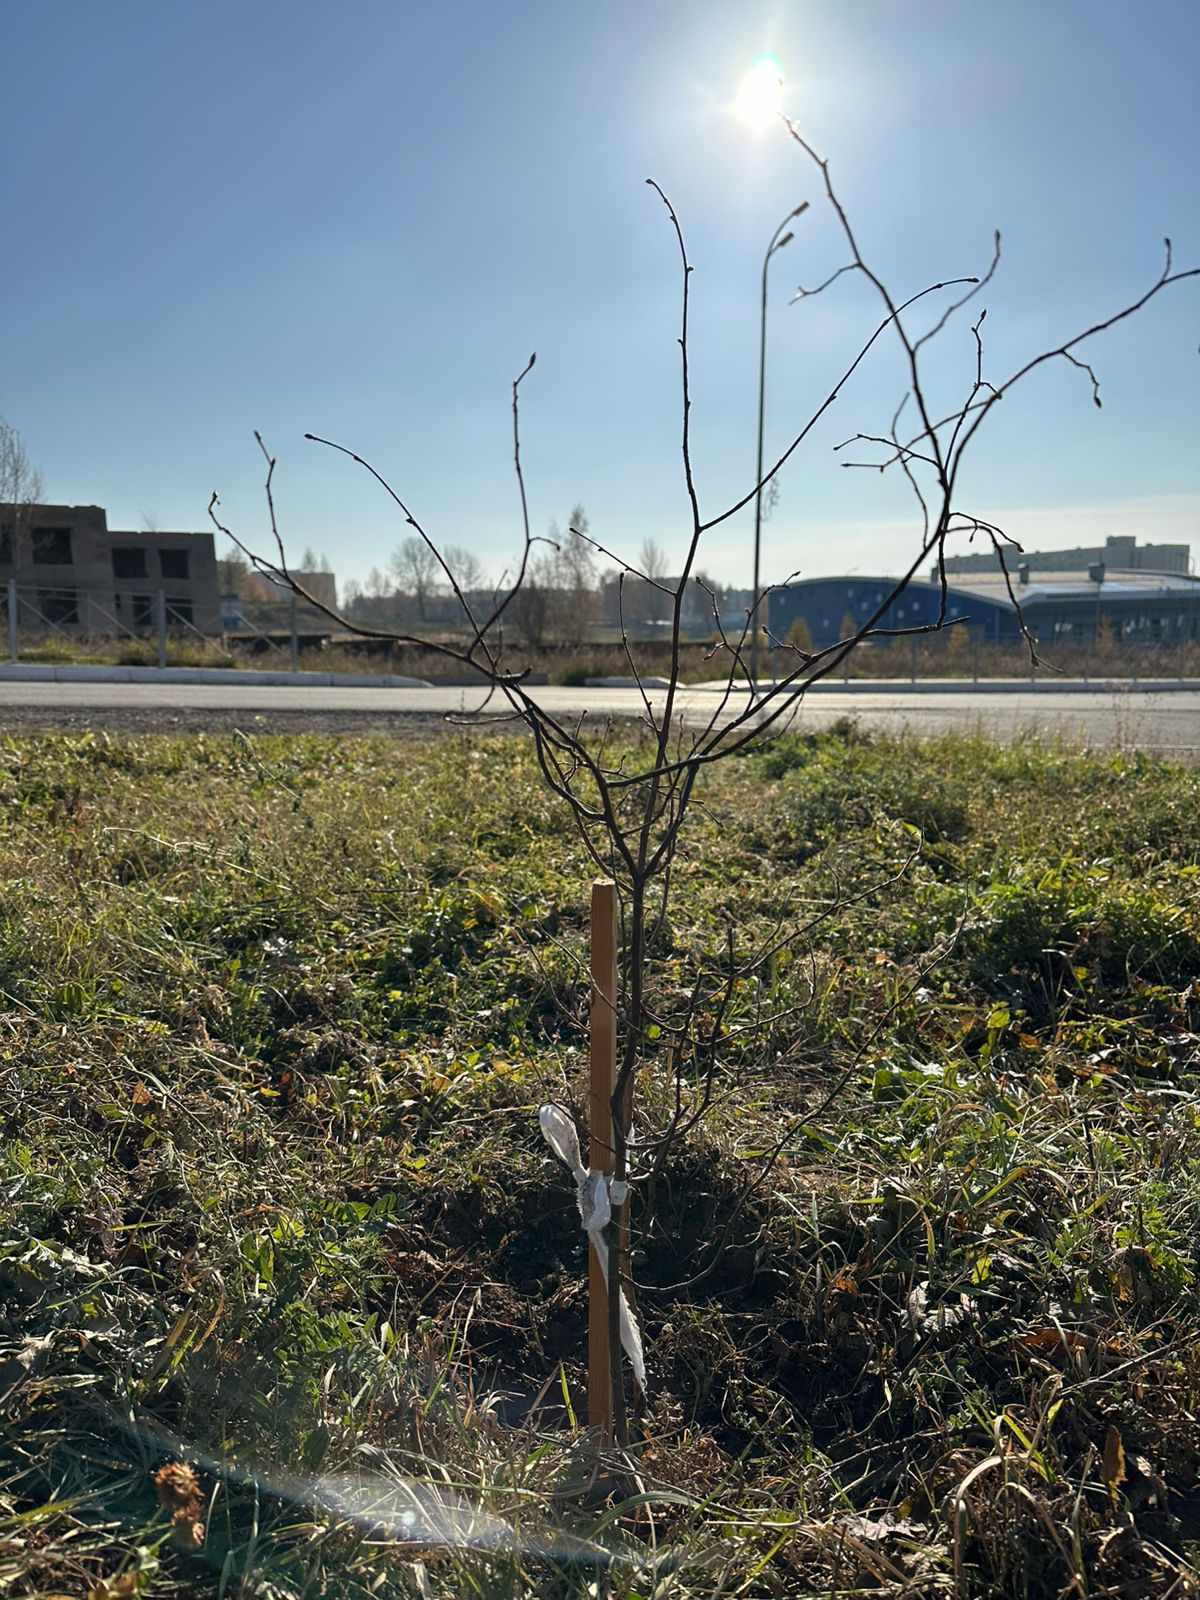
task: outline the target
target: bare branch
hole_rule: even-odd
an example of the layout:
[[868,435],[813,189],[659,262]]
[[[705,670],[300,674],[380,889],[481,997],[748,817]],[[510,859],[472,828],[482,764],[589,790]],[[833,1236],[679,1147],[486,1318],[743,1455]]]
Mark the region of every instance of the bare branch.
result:
[[860,349],[831,392],[807,421],[791,443],[755,486],[720,514],[703,523],[701,532],[707,532],[732,517],[752,501],[760,488],[766,485],[782,468],[808,436],[831,406],[839,399],[841,389],[857,370],[878,340],[895,321],[898,315],[927,296],[957,285],[977,281],[971,278],[959,278],[940,281],[926,287],[898,305],[883,319]]
[[844,275],[854,272],[857,268],[857,263],[852,261],[843,265],[837,269],[821,283],[811,288],[799,286],[789,302],[793,304],[804,298],[811,298],[822,293],[830,287]]
[[[466,628],[466,640],[430,639],[353,624],[306,592],[289,570],[273,497],[275,462],[256,433],[264,459],[273,558],[257,557],[217,518],[214,494],[210,519],[255,565],[351,632],[427,649],[477,674],[486,693],[482,708],[527,726],[542,782],[569,813],[587,859],[619,884],[623,939],[618,1010],[620,1053],[612,1104],[615,1179],[624,1182],[631,1166],[628,1096],[641,1069],[660,1060],[652,1026],[668,1033],[672,1106],[662,1127],[644,1144],[654,1162],[719,1102],[718,1073],[728,1065],[731,1038],[743,1041],[778,1025],[786,1013],[759,998],[744,1017],[733,1010],[739,984],[754,968],[830,914],[820,907],[800,928],[782,917],[755,949],[740,957],[733,918],[727,919],[723,951],[697,963],[691,984],[664,1004],[652,993],[654,941],[664,925],[677,861],[705,767],[755,748],[789,726],[808,691],[845,665],[855,648],[874,640],[924,637],[965,625],[967,617],[950,617],[945,540],[961,533],[990,539],[1032,664],[1043,665],[1008,571],[1006,550],[1020,547],[987,518],[957,509],[956,490],[965,453],[994,405],[1040,365],[1060,357],[1086,373],[1099,405],[1097,374],[1076,352],[1080,343],[1132,316],[1166,287],[1200,272],[1173,272],[1169,242],[1164,270],[1149,290],[1114,315],[1029,360],[998,386],[984,377],[983,308],[970,326],[974,358],[957,405],[934,410],[923,357],[954,317],[992,282],[1000,263],[1000,237],[983,276],[946,278],[901,299],[867,261],[825,162],[789,123],[790,138],[818,170],[851,260],[798,299],[817,295],[851,272],[871,284],[882,312],[828,394],[793,434],[783,454],[731,505],[706,521],[701,509],[693,450],[690,333],[691,265],[678,215],[658,183],[647,179],[667,210],[680,261],[680,449],[689,516],[682,566],[671,584],[650,540],[635,565],[590,535],[580,514],[572,517],[575,584],[594,550],[616,563],[620,644],[640,700],[638,720],[650,739],[614,745],[611,720],[558,719],[534,698],[525,670],[510,669],[504,627],[550,564],[533,546],[556,543],[532,534],[521,449],[520,388],[535,363],[532,357],[511,385],[513,470],[518,484],[521,555],[481,618],[477,583],[464,580],[471,564],[435,541],[380,472],[351,449],[315,435],[305,436],[347,456],[375,478],[443,573]],[[705,578],[700,563],[702,538],[750,504],[799,449],[886,333],[896,338],[906,366],[905,392],[888,426],[859,431],[836,447],[867,446],[847,467],[901,470],[921,510],[913,557],[844,638],[817,651],[785,646],[787,671],[740,705],[733,697],[746,672],[745,649],[761,627],[770,641],[771,585],[751,596],[740,628],[726,626],[715,584]],[[707,716],[690,725],[680,711],[685,614],[694,608],[693,581],[709,600],[715,641],[705,660],[720,657],[723,681]],[[669,602],[669,667],[664,695],[653,694],[626,621],[627,577]],[[938,599],[935,620],[903,626],[895,606],[930,560],[935,563]],[[924,333],[909,332],[909,310],[944,291],[954,291]],[[614,1201],[609,1277],[615,1284],[625,1272],[619,1244],[623,1202]],[[766,1166],[749,1180],[739,1207],[802,1124],[787,1127]],[[820,1115],[848,1079],[844,1074],[814,1115]],[[877,1031],[871,1031],[848,1071],[852,1074]],[[684,1075],[694,1087],[693,1104],[683,1104]],[[830,905],[845,902],[836,877]],[[617,1395],[618,1432],[624,1398]]]

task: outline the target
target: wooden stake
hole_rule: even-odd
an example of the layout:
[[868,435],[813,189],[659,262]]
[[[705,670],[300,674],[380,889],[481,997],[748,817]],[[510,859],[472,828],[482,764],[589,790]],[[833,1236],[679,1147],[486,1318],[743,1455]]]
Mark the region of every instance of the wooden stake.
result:
[[[616,885],[611,879],[594,880],[591,895],[591,961],[589,1166],[597,1171],[612,1173],[614,1164],[611,1102],[616,1079],[617,917]],[[588,1425],[599,1429],[603,1443],[611,1444],[613,1434],[613,1409],[610,1371],[608,1293],[596,1251],[589,1248]]]

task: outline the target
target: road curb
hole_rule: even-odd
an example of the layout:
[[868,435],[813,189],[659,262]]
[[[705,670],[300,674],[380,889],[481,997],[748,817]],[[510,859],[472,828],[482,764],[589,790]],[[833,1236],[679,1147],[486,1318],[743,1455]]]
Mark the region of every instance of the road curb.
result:
[[[923,694],[1002,695],[1075,693],[1093,695],[1149,694],[1200,691],[1200,680],[1162,679],[1117,680],[1039,679],[922,680],[820,680],[811,685],[800,683],[782,692],[790,696]],[[730,693],[727,680],[688,685],[689,690],[716,693]],[[736,695],[748,694],[747,686],[739,684],[731,692]],[[761,694],[771,693],[775,686],[763,684]]]
[[[242,687],[413,689],[459,687],[486,690],[486,681],[442,683],[402,675],[264,671],[245,669],[10,663],[0,663],[0,682],[28,682],[216,685]],[[798,684],[784,693],[795,696],[880,695],[958,695],[971,696],[1060,694],[1145,695],[1200,691],[1200,679],[1057,679],[1048,676],[1036,679],[927,679],[820,680],[812,685]],[[745,695],[749,692],[743,683],[731,688],[725,679],[679,686],[685,691]],[[602,689],[638,688],[638,679],[631,677],[588,677],[584,687]],[[669,688],[668,679],[650,675],[640,682],[643,689],[654,694]],[[536,686],[532,676],[526,686]],[[774,686],[763,685],[764,694]]]
[[410,689],[432,687],[427,680],[399,675],[263,671],[211,668],[62,665],[8,663],[0,665],[0,682],[11,682],[213,684],[252,687],[275,686],[296,688],[335,687]]
[[[660,676],[646,676],[640,679],[632,676],[608,676],[606,677],[588,677],[584,679],[584,687],[610,688],[643,688],[647,690],[658,690],[670,688],[669,680]],[[707,684],[692,687],[709,687]]]

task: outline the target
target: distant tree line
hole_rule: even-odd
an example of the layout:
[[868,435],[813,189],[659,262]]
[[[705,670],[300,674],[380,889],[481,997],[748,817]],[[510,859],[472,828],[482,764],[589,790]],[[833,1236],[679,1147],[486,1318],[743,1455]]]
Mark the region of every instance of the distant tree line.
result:
[[[619,629],[622,624],[641,632],[668,624],[670,614],[669,567],[666,553],[651,538],[643,542],[636,567],[622,571],[604,564],[583,505],[574,506],[565,527],[553,520],[531,551],[524,580],[509,610],[511,625],[523,644],[535,649],[563,642],[578,642],[599,625]],[[343,610],[350,620],[370,626],[417,623],[435,633],[439,626],[461,629],[463,615],[442,567],[428,545],[416,535],[405,538],[396,548],[386,571],[375,566],[361,585],[350,581],[343,589]],[[512,581],[513,573],[490,573],[474,552],[451,544],[443,553],[468,601],[484,611]],[[687,624],[701,632],[712,620],[713,604],[725,606],[732,591],[701,573],[693,586]]]

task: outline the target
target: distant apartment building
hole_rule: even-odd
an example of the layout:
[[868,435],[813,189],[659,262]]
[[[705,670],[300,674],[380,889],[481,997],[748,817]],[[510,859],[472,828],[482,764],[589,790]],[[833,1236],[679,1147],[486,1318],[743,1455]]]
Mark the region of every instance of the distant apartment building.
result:
[[21,626],[46,627],[92,635],[152,632],[157,626],[157,595],[163,594],[168,628],[192,627],[203,633],[220,632],[219,587],[213,537],[210,533],[110,531],[104,509],[96,506],[0,505],[0,587],[15,579]]
[[[1110,535],[1103,546],[1083,547],[1046,552],[1020,552],[1010,547],[1006,548],[1005,560],[1009,570],[1015,574],[1019,566],[1031,573],[1064,572],[1086,572],[1089,568],[1102,564],[1109,570],[1188,574],[1190,559],[1190,545],[1160,543],[1139,545],[1133,535]],[[951,575],[999,571],[999,560],[993,547],[980,552],[945,555],[945,571]]]

